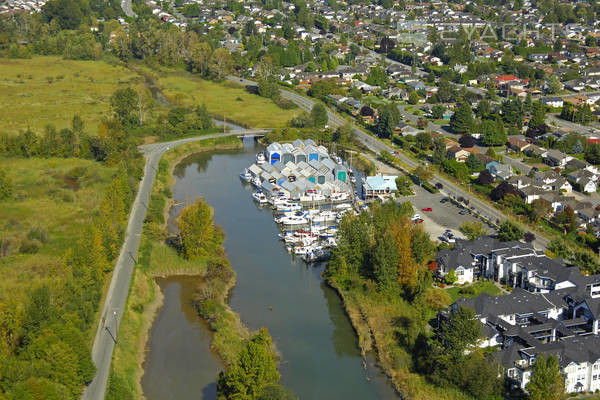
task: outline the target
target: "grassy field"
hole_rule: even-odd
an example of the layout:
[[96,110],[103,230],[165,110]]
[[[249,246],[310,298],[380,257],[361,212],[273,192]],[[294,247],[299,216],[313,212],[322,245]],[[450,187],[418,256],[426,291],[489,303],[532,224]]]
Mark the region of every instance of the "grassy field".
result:
[[38,133],[49,123],[60,129],[69,126],[74,115],[79,115],[84,121],[89,132],[95,133],[99,120],[109,110],[108,99],[117,88],[127,86],[136,87],[144,81],[138,74],[120,66],[113,66],[101,61],[82,61],[64,60],[58,57],[35,57],[31,59],[8,59],[0,58],[0,103],[2,107],[0,122],[5,132],[13,133],[30,128]]
[[243,87],[229,82],[217,83],[201,79],[189,73],[179,71],[161,74],[157,82],[169,102],[182,105],[199,104],[205,104],[210,112],[220,119],[224,117],[228,120],[247,127],[262,128],[279,128],[287,126],[290,119],[296,114],[300,113],[299,109],[285,110],[276,105],[272,100],[260,97],[247,91]]
[[[0,259],[0,302],[9,297],[14,300],[22,300],[33,281],[44,281],[50,278],[59,278],[63,272],[62,255],[75,241],[84,225],[89,222],[102,198],[104,188],[112,181],[112,177],[116,170],[93,161],[77,159],[0,159],[0,169],[7,170],[15,185],[15,195],[13,200],[3,202],[0,208],[0,238],[9,241],[9,255]],[[29,233],[37,228],[47,233],[47,240],[35,241],[40,246],[39,251],[32,253],[23,253],[21,248]]]
[[479,281],[472,285],[465,287],[453,287],[446,289],[449,294],[451,298],[451,303],[453,303],[461,297],[473,298],[484,292],[490,295],[495,296],[502,294],[502,290],[492,282],[483,281]]

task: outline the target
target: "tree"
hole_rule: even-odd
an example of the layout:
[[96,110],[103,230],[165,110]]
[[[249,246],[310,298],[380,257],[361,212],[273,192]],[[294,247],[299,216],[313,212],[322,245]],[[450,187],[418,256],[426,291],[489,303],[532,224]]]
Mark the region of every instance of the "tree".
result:
[[455,270],[451,269],[445,276],[444,279],[447,284],[451,285],[455,283],[458,279],[457,275]]
[[311,110],[311,117],[314,127],[324,127],[328,122],[327,108],[323,104],[319,103],[315,103]]
[[575,230],[577,226],[577,218],[573,209],[571,206],[568,206],[560,212],[556,214],[555,218],[555,222],[563,227],[570,232]]
[[376,129],[378,136],[382,138],[390,138],[401,119],[400,112],[394,104],[388,104],[379,109],[379,117]]
[[484,118],[491,114],[491,106],[489,100],[485,99],[482,99],[478,104],[476,110],[476,115],[480,118]]
[[482,325],[478,318],[476,318],[474,310],[468,307],[460,306],[451,316],[449,320],[442,328],[441,337],[444,343],[444,347],[447,352],[458,359],[462,357],[467,349],[477,343],[482,334]]
[[247,342],[238,355],[236,362],[226,371],[219,374],[217,385],[218,400],[249,400],[256,399],[262,393],[265,386],[279,382],[280,377],[277,371],[271,348],[272,345],[271,338],[266,328],[261,328],[257,334]]
[[600,144],[596,143],[592,143],[587,146],[587,147],[585,151],[585,159],[592,164],[596,165],[600,164]]
[[502,114],[502,118],[507,125],[518,127],[516,128],[521,128],[523,124],[524,113],[524,109],[522,101],[518,97],[513,99],[509,99],[503,102],[501,106]]
[[432,157],[432,159],[433,163],[438,165],[442,163],[446,158],[447,154],[446,146],[445,145],[445,141],[443,137],[440,136],[435,138],[433,142],[434,146],[434,151]]
[[208,69],[211,75],[217,80],[221,80],[228,74],[229,74],[233,65],[233,60],[229,51],[223,48],[217,48],[213,53],[209,60]]
[[545,107],[540,101],[533,102],[532,111],[532,116],[529,122],[529,127],[534,128],[540,126],[545,125],[546,112]]
[[527,386],[530,400],[561,400],[565,398],[565,394],[564,379],[560,372],[558,360],[555,355],[550,355],[538,354],[532,368],[531,379]]
[[420,182],[425,182],[432,178],[433,176],[432,172],[428,169],[421,165],[418,165],[413,171],[413,175],[417,177]]
[[480,128],[482,136],[481,141],[484,145],[489,146],[497,146],[506,144],[507,140],[507,135],[503,124],[501,119],[497,118],[496,120],[486,120],[482,121]]
[[123,89],[117,89],[113,94],[110,99],[111,108],[121,123],[124,123],[130,120],[130,117],[137,108],[138,104],[138,94],[133,88],[128,87]]
[[475,145],[475,141],[473,137],[472,136],[468,134],[463,134],[459,139],[459,141],[460,147],[465,148],[471,148]]
[[482,160],[473,153],[470,153],[465,163],[469,169],[470,172],[478,172],[482,171],[485,167]]
[[4,201],[12,198],[14,191],[14,184],[11,178],[8,173],[5,169],[0,169],[0,201]]
[[491,185],[495,180],[494,176],[491,174],[489,170],[485,169],[481,171],[477,179],[477,183],[480,185]]
[[418,103],[420,98],[418,93],[416,92],[418,91],[413,91],[409,94],[408,103],[414,105]]
[[548,86],[548,93],[551,94],[556,94],[560,92],[562,88],[562,85],[558,77],[554,75],[551,75],[549,79]]
[[460,134],[466,133],[471,131],[474,125],[474,121],[470,104],[466,102],[462,102],[458,110],[452,115],[450,122],[450,126],[453,131]]
[[280,98],[280,92],[279,87],[277,83],[274,79],[268,78],[267,79],[263,79],[258,82],[258,91],[259,95],[263,97],[270,98],[276,101]]
[[333,132],[332,141],[342,144],[348,144],[352,142],[354,138],[354,130],[350,124],[345,124],[345,125],[338,127],[334,133]]
[[543,199],[535,199],[531,204],[531,210],[529,214],[529,217],[532,222],[538,222],[542,218],[549,214],[551,210],[551,206],[549,202]]
[[552,239],[548,248],[555,256],[566,260],[571,258],[573,254],[570,248],[563,239]]
[[59,25],[62,29],[78,29],[82,22],[86,11],[90,12],[84,7],[84,3],[73,0],[51,0],[46,2],[42,8],[42,15],[45,21],[48,22],[57,21]]
[[498,238],[502,241],[517,241],[523,239],[525,233],[523,229],[518,225],[514,222],[509,220],[504,220],[500,225],[498,232]]
[[474,222],[467,221],[462,224],[458,229],[466,236],[468,240],[474,240],[487,234],[487,232],[484,227],[482,223],[478,221],[472,221]]
[[444,114],[447,108],[440,104],[435,104],[432,108],[432,115],[433,119],[442,119]]
[[454,159],[447,159],[442,162],[442,168],[445,172],[454,177],[460,180],[465,180],[468,178],[469,172],[467,165],[464,163],[459,162]]
[[212,218],[212,210],[204,200],[199,198],[195,203],[184,208],[177,220],[178,224],[181,249],[182,254],[185,258],[190,259],[197,258],[206,255],[214,242],[216,234]]
[[536,235],[531,232],[527,232],[526,234],[525,232],[524,238],[525,242],[530,243],[534,241],[536,237],[534,236]]
[[419,132],[416,136],[416,142],[418,146],[421,150],[426,150],[430,148],[433,144],[431,134],[428,132]]

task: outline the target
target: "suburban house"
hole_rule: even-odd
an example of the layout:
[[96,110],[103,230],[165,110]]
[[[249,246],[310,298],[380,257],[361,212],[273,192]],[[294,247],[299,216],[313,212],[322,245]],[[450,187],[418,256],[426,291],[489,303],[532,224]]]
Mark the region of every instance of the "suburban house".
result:
[[514,137],[509,137],[508,140],[508,147],[515,151],[522,152],[531,145],[531,144],[524,140]]
[[447,150],[447,157],[450,159],[454,159],[459,162],[465,162],[468,157],[471,153],[468,151],[458,146],[453,146]]
[[488,164],[487,163],[486,167],[492,176],[497,180],[507,180],[513,175],[513,171],[511,165],[502,164],[498,162],[492,162]]
[[542,98],[542,104],[543,104],[549,107],[556,108],[562,108],[564,104],[563,99],[560,97],[544,97],[546,98]]
[[563,168],[566,164],[572,157],[558,150],[552,149],[547,151],[545,157],[543,156],[545,163],[552,166]]

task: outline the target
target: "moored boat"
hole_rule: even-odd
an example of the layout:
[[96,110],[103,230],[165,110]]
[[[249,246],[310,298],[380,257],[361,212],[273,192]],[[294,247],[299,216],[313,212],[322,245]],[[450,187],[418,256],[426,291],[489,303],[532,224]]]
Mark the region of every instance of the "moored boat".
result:
[[257,164],[261,164],[265,163],[266,160],[264,154],[261,152],[260,152],[256,154],[256,160]]
[[252,194],[253,199],[259,203],[260,204],[266,204],[267,202],[267,198],[265,194],[260,191],[257,191]]
[[250,182],[252,178],[252,176],[246,167],[240,174],[240,179],[241,179],[246,182]]

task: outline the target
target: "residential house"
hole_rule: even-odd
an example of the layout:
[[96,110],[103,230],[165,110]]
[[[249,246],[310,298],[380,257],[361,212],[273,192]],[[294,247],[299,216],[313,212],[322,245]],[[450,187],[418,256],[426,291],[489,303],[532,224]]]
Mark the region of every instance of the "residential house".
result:
[[453,146],[447,150],[447,157],[450,159],[454,159],[459,162],[465,162],[468,157],[471,153],[465,149],[458,146]]
[[396,180],[397,176],[392,176],[377,174],[379,175],[364,177],[362,179],[362,184],[363,194],[367,199],[381,197],[385,198],[390,196],[393,193],[397,191],[395,180]]
[[515,151],[522,152],[530,146],[531,146],[531,144],[524,140],[512,136],[508,138],[508,147]]

